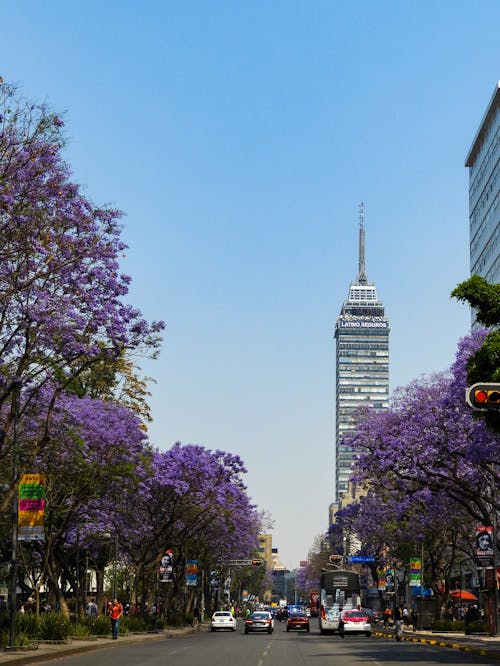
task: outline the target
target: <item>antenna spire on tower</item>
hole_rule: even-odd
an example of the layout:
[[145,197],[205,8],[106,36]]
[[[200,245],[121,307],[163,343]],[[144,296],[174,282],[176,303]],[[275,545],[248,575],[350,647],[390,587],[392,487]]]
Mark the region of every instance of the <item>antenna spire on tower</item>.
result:
[[367,281],[365,262],[365,242],[364,219],[364,204],[362,201],[359,206],[359,221],[360,225],[359,240],[359,262],[358,283],[363,284],[367,284],[368,280]]

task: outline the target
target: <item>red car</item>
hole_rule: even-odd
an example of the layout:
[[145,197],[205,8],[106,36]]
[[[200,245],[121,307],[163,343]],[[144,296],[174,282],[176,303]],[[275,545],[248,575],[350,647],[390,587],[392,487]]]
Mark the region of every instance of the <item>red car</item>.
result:
[[289,615],[287,619],[286,631],[295,630],[306,630],[308,633],[310,630],[309,617],[304,613],[300,612],[298,613],[294,613]]

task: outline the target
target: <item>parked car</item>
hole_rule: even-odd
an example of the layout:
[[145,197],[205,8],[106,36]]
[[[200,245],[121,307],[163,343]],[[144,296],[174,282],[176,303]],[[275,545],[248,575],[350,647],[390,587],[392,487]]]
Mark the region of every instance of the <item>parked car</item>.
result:
[[310,627],[309,618],[307,614],[303,612],[298,612],[289,615],[287,619],[286,630],[287,632],[291,630],[305,630],[308,632],[310,631]]
[[212,614],[210,625],[210,629],[213,633],[217,630],[227,630],[236,631],[236,620],[232,613],[228,611],[218,611]]
[[371,625],[369,615],[363,610],[347,610],[343,612],[342,618],[344,625],[344,633],[365,633],[366,636],[371,636]]
[[244,633],[247,634],[250,632],[265,631],[270,634],[273,633],[274,627],[274,620],[270,612],[266,611],[256,611],[247,618],[245,620],[245,626]]

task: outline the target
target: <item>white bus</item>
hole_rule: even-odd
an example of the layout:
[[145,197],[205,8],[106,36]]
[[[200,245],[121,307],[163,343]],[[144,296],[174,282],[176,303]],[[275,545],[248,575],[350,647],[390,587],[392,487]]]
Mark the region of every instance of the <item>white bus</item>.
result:
[[320,580],[320,600],[319,623],[320,633],[335,632],[339,630],[340,611],[345,610],[356,609],[361,602],[360,591],[361,591],[359,574],[357,572],[344,570],[331,570],[333,571],[322,572]]

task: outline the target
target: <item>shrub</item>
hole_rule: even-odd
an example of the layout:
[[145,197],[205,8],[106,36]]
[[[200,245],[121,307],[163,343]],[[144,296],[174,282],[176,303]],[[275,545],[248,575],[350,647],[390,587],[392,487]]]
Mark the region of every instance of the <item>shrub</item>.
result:
[[64,640],[70,636],[73,633],[74,627],[70,619],[62,614],[57,612],[53,612],[40,615],[39,632],[39,638],[45,640]]
[[463,621],[443,618],[432,623],[431,628],[434,631],[455,631],[462,632],[464,629]]

